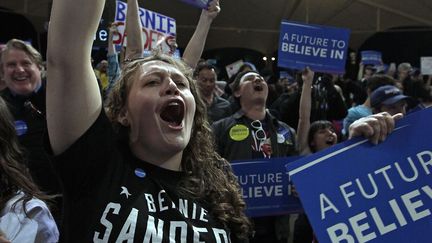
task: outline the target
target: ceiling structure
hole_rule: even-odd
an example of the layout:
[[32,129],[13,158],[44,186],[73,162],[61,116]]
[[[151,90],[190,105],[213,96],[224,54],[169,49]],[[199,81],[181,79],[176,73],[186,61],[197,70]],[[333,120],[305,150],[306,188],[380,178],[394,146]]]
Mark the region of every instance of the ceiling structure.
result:
[[[347,28],[351,29],[350,47],[356,49],[369,37],[378,31],[402,31],[388,29],[398,27],[419,26],[421,31],[432,31],[432,0],[412,0],[408,1],[400,0],[264,0],[221,0],[222,11],[213,24],[206,43],[206,50],[230,47],[249,48],[265,54],[270,54],[276,52],[278,46],[280,22],[283,19],[308,23]],[[192,34],[199,18],[200,10],[176,0],[139,0],[139,6],[175,18],[177,25],[177,40],[180,47],[184,47]],[[37,32],[41,33],[46,32],[46,28],[52,0],[0,0],[0,7],[7,10],[0,10],[22,14],[33,24]],[[114,12],[115,0],[107,0],[105,16],[114,19]]]

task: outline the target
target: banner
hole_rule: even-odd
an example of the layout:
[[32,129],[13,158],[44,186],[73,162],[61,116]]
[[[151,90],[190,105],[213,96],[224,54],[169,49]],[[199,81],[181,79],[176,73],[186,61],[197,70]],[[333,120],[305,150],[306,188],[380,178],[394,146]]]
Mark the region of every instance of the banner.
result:
[[[159,41],[164,40],[167,46],[171,46],[171,42],[175,41],[176,31],[176,24],[175,19],[143,8],[139,8],[139,17],[141,22],[142,30],[142,35],[144,43],[144,50],[152,50],[156,45]],[[125,30],[125,25],[127,10],[127,4],[121,1],[116,1],[116,7],[115,22],[118,23],[118,27],[119,35],[113,39],[116,45],[125,45],[127,39],[124,32]]]
[[381,52],[375,51],[361,51],[361,62],[365,65],[371,64],[372,65],[377,65],[379,66],[383,64],[382,60],[382,56]]
[[412,114],[397,122],[397,127],[393,133],[389,135],[385,142],[375,145],[371,144],[368,140],[357,138],[334,146],[328,149],[287,165],[288,169],[307,215],[320,242],[342,242],[346,243],[363,242],[376,242],[409,243],[431,242],[431,237],[429,233],[432,228],[432,129],[430,125],[432,118],[432,109],[428,108]]
[[421,57],[421,74],[426,75],[432,75],[432,57]]
[[194,6],[202,9],[207,9],[207,8],[209,4],[210,0],[180,0],[180,1]]
[[303,210],[298,198],[293,196],[291,192],[291,185],[290,180],[285,168],[285,165],[289,162],[299,159],[299,155],[294,157],[288,157],[254,160],[230,161],[235,174],[241,187],[241,193],[247,205],[246,214],[251,217],[267,216],[272,215],[281,215],[293,212],[301,212]]
[[296,23],[297,22],[282,21],[281,24],[280,38],[278,52],[278,66],[281,67],[297,69],[301,70],[308,66],[313,70],[317,72],[338,73],[345,73],[345,63],[347,52],[350,30],[346,29],[315,25]]

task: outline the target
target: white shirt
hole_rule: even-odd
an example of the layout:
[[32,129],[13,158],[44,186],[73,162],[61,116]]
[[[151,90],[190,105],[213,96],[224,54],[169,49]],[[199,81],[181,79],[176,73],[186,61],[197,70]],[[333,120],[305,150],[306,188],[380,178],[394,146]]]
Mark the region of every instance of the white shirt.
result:
[[0,230],[5,234],[6,238],[12,242],[21,243],[45,242],[47,243],[58,242],[59,238],[59,233],[55,222],[48,208],[44,202],[38,199],[34,198],[27,202],[25,206],[27,211],[27,215],[24,213],[22,201],[18,202],[15,207],[11,206],[24,195],[21,191],[18,194],[9,200],[5,207],[0,213]]

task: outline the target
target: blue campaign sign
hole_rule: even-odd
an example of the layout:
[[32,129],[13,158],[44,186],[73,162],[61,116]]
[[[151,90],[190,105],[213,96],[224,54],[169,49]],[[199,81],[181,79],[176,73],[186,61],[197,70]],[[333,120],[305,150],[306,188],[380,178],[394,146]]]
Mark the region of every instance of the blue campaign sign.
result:
[[303,210],[298,198],[293,196],[291,192],[291,185],[289,177],[285,167],[286,164],[300,158],[298,155],[294,157],[287,157],[256,160],[247,160],[231,161],[232,167],[241,187],[241,191],[243,198],[247,204],[247,208],[246,212],[248,216],[253,217],[276,215],[281,215],[293,212],[299,212]]
[[382,56],[381,52],[375,51],[361,51],[361,62],[365,65],[369,64],[374,65],[382,65]]
[[382,143],[374,145],[363,139],[356,138],[287,165],[290,174],[302,201],[307,215],[320,242],[342,242],[346,243],[363,242],[408,242],[413,243],[430,242],[430,235],[420,232],[429,232],[432,228],[432,139],[432,130],[430,124],[432,120],[432,107],[409,115],[397,123],[397,129]]
[[281,67],[297,69],[303,69],[308,65],[313,71],[332,73],[345,73],[345,63],[350,33],[349,29],[331,27],[325,26],[305,24],[286,21],[281,22],[280,38],[278,52],[278,66]]
[[210,0],[179,0],[181,1],[194,6],[202,9],[207,9],[207,8],[209,4]]

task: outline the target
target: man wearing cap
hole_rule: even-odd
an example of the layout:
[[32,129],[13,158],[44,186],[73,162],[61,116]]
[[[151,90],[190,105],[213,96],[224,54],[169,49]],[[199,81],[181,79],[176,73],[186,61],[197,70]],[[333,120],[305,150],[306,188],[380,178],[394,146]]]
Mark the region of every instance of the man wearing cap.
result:
[[381,112],[387,112],[391,115],[394,115],[398,113],[406,114],[407,102],[411,97],[403,95],[402,91],[396,87],[391,85],[386,85],[381,87],[380,87],[374,91],[371,95],[371,106],[374,114]]
[[350,108],[347,115],[343,121],[343,126],[342,133],[345,138],[349,138],[349,126],[354,122],[359,119],[373,114],[372,110],[371,101],[371,93],[376,90],[376,89],[385,85],[389,85],[394,86],[396,82],[393,78],[387,75],[377,74],[370,77],[367,81],[367,94],[368,94],[367,98],[363,104]]

